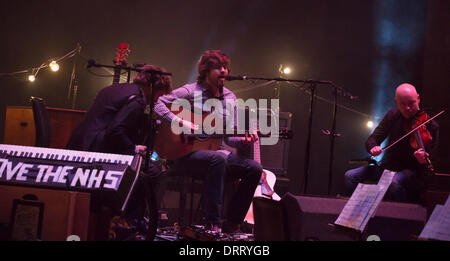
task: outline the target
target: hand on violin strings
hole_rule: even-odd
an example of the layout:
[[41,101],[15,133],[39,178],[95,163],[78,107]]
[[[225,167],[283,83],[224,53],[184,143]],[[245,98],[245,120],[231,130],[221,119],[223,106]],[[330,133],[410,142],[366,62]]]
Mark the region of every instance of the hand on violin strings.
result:
[[373,156],[377,156],[381,154],[383,150],[382,147],[378,146],[373,147],[370,151],[370,154]]
[[421,148],[417,150],[414,153],[414,155],[417,161],[421,164],[425,164],[426,162],[426,161],[425,157],[429,157],[429,154],[426,152]]

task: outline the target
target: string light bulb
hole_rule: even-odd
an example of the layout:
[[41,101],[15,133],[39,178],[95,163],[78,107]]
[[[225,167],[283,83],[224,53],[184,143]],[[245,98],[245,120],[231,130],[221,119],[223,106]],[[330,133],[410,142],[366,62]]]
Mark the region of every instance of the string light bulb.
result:
[[59,70],[59,66],[56,62],[56,61],[53,60],[49,65],[49,66],[53,72],[55,72]]
[[291,73],[292,71],[292,69],[290,67],[286,66],[285,66],[282,64],[281,63],[279,70],[279,72],[283,75],[287,75]]
[[34,82],[36,78],[35,75],[31,74],[28,76],[28,80],[31,82]]
[[366,125],[369,129],[373,128],[374,126],[374,122],[372,121],[368,121]]

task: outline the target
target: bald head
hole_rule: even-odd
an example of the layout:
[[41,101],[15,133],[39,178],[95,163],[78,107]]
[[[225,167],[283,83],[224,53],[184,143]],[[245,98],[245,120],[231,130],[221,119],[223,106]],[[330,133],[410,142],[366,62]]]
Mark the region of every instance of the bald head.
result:
[[397,87],[395,95],[396,99],[398,98],[411,97],[417,97],[417,92],[414,86],[410,84],[406,83],[402,84]]
[[412,117],[416,114],[419,109],[420,98],[414,86],[405,82],[397,87],[395,95],[395,100],[397,107],[403,116],[403,117],[408,118],[407,119]]

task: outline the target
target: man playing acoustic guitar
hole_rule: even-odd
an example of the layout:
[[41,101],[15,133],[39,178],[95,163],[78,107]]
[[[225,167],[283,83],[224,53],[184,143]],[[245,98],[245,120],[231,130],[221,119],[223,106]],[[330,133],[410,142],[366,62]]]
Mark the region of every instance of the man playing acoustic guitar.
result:
[[[262,168],[260,164],[252,160],[237,156],[223,149],[217,150],[197,150],[176,160],[176,165],[191,175],[197,175],[204,179],[205,183],[203,201],[203,208],[207,229],[214,231],[218,231],[222,223],[222,232],[230,233],[237,231],[248,210],[262,173]],[[155,111],[161,118],[164,123],[169,124],[176,123],[184,126],[192,130],[197,130],[199,126],[176,115],[170,110],[169,106],[178,100],[183,99],[196,106],[195,99],[200,99],[193,94],[201,94],[202,105],[209,99],[217,99],[223,104],[223,118],[230,114],[234,114],[234,128],[237,123],[237,112],[234,107],[232,112],[226,105],[229,101],[236,102],[236,97],[230,90],[225,87],[225,77],[230,73],[230,60],[225,53],[220,50],[207,50],[201,57],[198,64],[198,74],[197,81],[174,90],[171,94],[161,96],[155,105]],[[224,222],[222,218],[222,202],[225,179],[240,180],[237,189],[230,202]],[[259,138],[256,133],[240,137],[230,137],[224,138],[225,143],[237,149],[249,149],[249,145]],[[204,113],[211,113],[211,111],[205,111],[205,105],[197,109]]]

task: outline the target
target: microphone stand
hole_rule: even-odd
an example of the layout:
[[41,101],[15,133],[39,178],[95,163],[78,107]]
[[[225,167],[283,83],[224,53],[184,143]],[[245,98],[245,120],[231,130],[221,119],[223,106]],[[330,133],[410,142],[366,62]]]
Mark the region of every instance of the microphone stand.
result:
[[331,193],[332,185],[332,177],[334,158],[334,152],[335,138],[341,135],[336,133],[336,125],[337,111],[337,107],[338,91],[336,87],[333,90],[334,97],[333,106],[333,112],[332,129],[329,135],[330,135],[330,152],[329,167],[328,188],[328,195],[332,194]]
[[253,77],[248,77],[246,76],[242,79],[245,80],[261,80],[268,81],[287,82],[294,82],[308,84],[316,84],[314,85],[321,84],[327,84],[331,85],[334,84],[330,81],[322,80],[304,80],[288,79],[279,77],[275,78],[271,78]]
[[304,176],[303,193],[306,194],[307,192],[308,177],[310,170],[310,161],[311,139],[312,132],[313,114],[314,110],[315,92],[317,84],[318,83],[312,83],[310,86],[310,104],[309,117],[308,130],[306,146],[305,157]]
[[149,106],[149,114],[147,117],[147,123],[146,125],[149,129],[145,132],[146,134],[144,138],[144,144],[147,148],[145,160],[145,171],[148,171],[150,158],[153,153],[154,147],[154,140],[156,136],[156,124],[153,124],[153,118],[154,96],[153,87],[152,85]]
[[336,132],[337,113],[338,105],[338,96],[340,95],[344,97],[346,97],[352,100],[357,98],[358,97],[354,96],[346,91],[342,88],[333,84],[332,83],[333,89],[334,100],[333,103],[333,111],[332,130],[325,134],[330,135],[330,151],[329,166],[328,189],[328,195],[330,195],[332,190],[332,181],[333,171],[334,155],[335,141],[336,137],[340,137],[342,135]]
[[275,78],[248,77],[243,78],[249,80],[258,80],[273,81],[282,82],[301,83],[310,85],[310,94],[311,92],[310,103],[309,117],[308,130],[307,139],[305,151],[305,159],[304,174],[303,193],[306,194],[307,190],[308,178],[310,170],[310,159],[312,128],[314,110],[315,92],[317,85],[322,84],[329,85],[333,85],[332,81],[320,80],[298,80],[282,78],[281,77]]
[[[333,106],[333,112],[332,129],[325,134],[330,136],[330,149],[328,186],[327,190],[329,195],[331,194],[332,186],[332,182],[334,158],[335,139],[341,135],[336,132],[337,113],[338,103],[338,94],[351,99],[355,99],[358,98],[352,95],[330,81],[320,80],[296,80],[281,78],[282,77],[275,78],[271,78],[249,77],[245,76],[241,79],[250,80],[260,80],[282,82],[298,83],[309,84],[310,92],[310,104],[308,126],[308,131],[305,152],[304,178],[303,187],[303,193],[306,194],[307,192],[308,177],[310,172],[310,159],[312,128],[314,110],[315,94],[317,85],[321,84],[333,86],[333,93],[334,97]],[[277,85],[277,94],[277,98],[279,98],[279,88]],[[295,85],[293,86],[300,87]]]
[[[122,65],[109,65],[99,64],[94,61],[96,60],[90,59],[88,62],[87,68],[94,67],[99,67],[116,69],[119,68],[125,70],[126,70],[130,73],[132,71],[139,72],[143,71],[143,69]],[[159,71],[157,70],[150,70],[146,69],[145,71],[147,71],[153,74],[166,75],[172,76],[172,73]],[[128,75],[128,81],[129,79],[130,75],[129,77]]]
[[[280,78],[269,79],[282,82],[295,82],[300,83],[309,84],[310,92],[310,104],[309,113],[308,128],[306,146],[305,150],[304,171],[303,194],[307,194],[307,189],[308,179],[310,172],[310,162],[311,150],[312,130],[314,110],[315,97],[315,93],[317,85],[320,84],[332,85],[333,83],[331,81],[319,80],[297,80],[287,79],[279,77]],[[262,80],[269,80],[262,78],[255,78],[247,77],[247,79]]]

